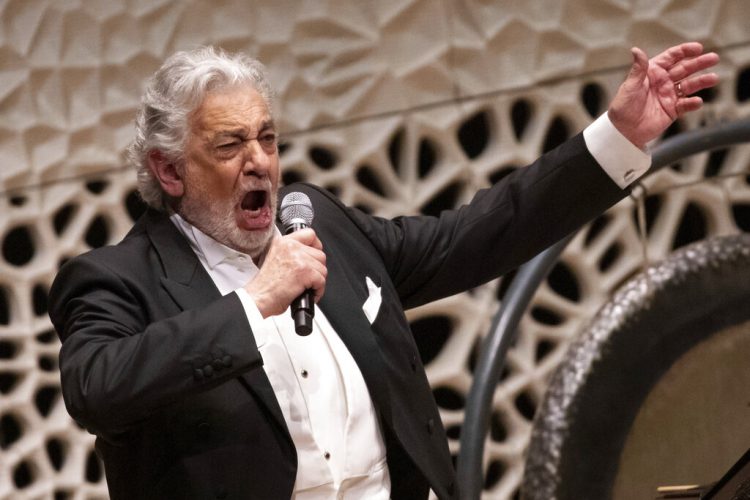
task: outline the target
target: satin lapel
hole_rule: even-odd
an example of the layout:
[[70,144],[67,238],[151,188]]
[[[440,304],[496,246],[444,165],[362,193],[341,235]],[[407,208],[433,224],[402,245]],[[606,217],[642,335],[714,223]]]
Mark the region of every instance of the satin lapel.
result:
[[160,279],[168,293],[182,310],[198,307],[220,297],[220,293],[209,276],[205,271],[185,239],[166,215],[158,214],[150,214],[151,216],[146,227],[150,239],[159,256],[166,277]]
[[[165,276],[161,280],[162,284],[167,292],[182,310],[200,307],[213,300],[220,298],[220,293],[208,274],[202,266],[187,242],[167,216],[157,213],[150,213],[147,228],[147,232],[164,268]],[[283,415],[270,383],[264,371],[256,370],[251,373],[240,374],[239,381],[262,403],[284,431],[289,436]]]
[[359,303],[358,296],[343,265],[343,256],[336,252],[335,244],[323,242],[326,249],[328,274],[325,293],[319,304],[329,321],[352,355],[362,374],[372,398],[383,419],[391,423],[390,399],[384,374],[385,369],[380,350],[377,344],[374,333],[362,309],[363,301]]

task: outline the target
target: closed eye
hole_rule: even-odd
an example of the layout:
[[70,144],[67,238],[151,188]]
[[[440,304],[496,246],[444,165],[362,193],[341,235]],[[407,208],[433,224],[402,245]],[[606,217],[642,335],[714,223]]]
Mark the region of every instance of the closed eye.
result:
[[219,142],[215,147],[218,153],[224,154],[234,154],[234,150],[248,142],[256,139],[258,142],[265,151],[270,154],[276,150],[278,135],[272,131],[266,131],[254,138],[248,138],[238,137],[225,139],[226,142]]
[[271,146],[275,144],[277,139],[277,135],[274,133],[271,132],[267,133],[263,133],[258,139],[261,144],[265,146]]

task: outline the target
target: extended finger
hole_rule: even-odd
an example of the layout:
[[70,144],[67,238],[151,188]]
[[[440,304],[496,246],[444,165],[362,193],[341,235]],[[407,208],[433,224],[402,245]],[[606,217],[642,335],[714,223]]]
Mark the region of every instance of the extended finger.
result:
[[672,66],[668,71],[670,78],[674,81],[679,81],[695,73],[711,67],[717,64],[719,60],[719,56],[715,52],[710,52],[694,58],[686,59]]
[[676,105],[676,110],[679,115],[682,115],[689,112],[695,111],[701,108],[703,104],[702,98],[696,96],[680,99]]
[[685,95],[689,95],[714,86],[719,82],[719,76],[713,73],[709,73],[687,78],[679,82],[680,88]]
[[683,59],[697,56],[701,54],[703,50],[703,46],[698,42],[688,42],[670,48],[659,54],[652,59],[653,62],[665,69],[669,69],[670,68]]

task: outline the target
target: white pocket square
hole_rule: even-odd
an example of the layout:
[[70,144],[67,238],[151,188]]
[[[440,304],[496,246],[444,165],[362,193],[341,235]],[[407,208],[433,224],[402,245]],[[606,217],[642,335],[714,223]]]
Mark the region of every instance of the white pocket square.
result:
[[366,279],[369,295],[362,307],[365,314],[371,325],[377,316],[382,301],[381,292],[381,288],[376,285],[369,276]]

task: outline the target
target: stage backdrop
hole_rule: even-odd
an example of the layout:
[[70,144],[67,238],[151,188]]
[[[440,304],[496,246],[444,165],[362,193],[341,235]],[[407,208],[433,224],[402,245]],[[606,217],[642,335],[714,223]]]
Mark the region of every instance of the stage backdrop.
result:
[[[119,241],[143,208],[134,190],[134,174],[124,163],[123,151],[131,139],[134,112],[145,80],[171,52],[208,43],[246,52],[263,60],[278,91],[278,109],[283,136],[282,163],[285,182],[302,179],[327,187],[348,203],[383,216],[436,212],[466,202],[472,193],[527,163],[587,125],[606,108],[630,61],[629,47],[637,44],[651,54],[679,41],[695,39],[720,52],[722,84],[706,94],[706,110],[675,125],[669,133],[747,115],[750,92],[750,18],[745,0],[390,0],[384,1],[296,0],[0,0],[0,430],[0,499],[107,498],[103,471],[93,451],[93,437],[69,420],[60,396],[57,360],[59,345],[46,314],[48,290],[61,261],[91,248]],[[616,287],[639,270],[645,261],[658,259],[686,243],[711,235],[748,230],[750,194],[747,177],[718,176],[748,169],[750,150],[740,147],[684,161],[647,182],[644,203],[647,226],[639,237],[634,199],[625,200],[577,237],[537,295],[497,390],[486,450],[486,498],[513,499],[520,481],[531,422],[549,376],[569,342]],[[506,280],[408,312],[455,454],[479,341],[488,329]],[[705,173],[717,178],[709,184],[691,185]]]

